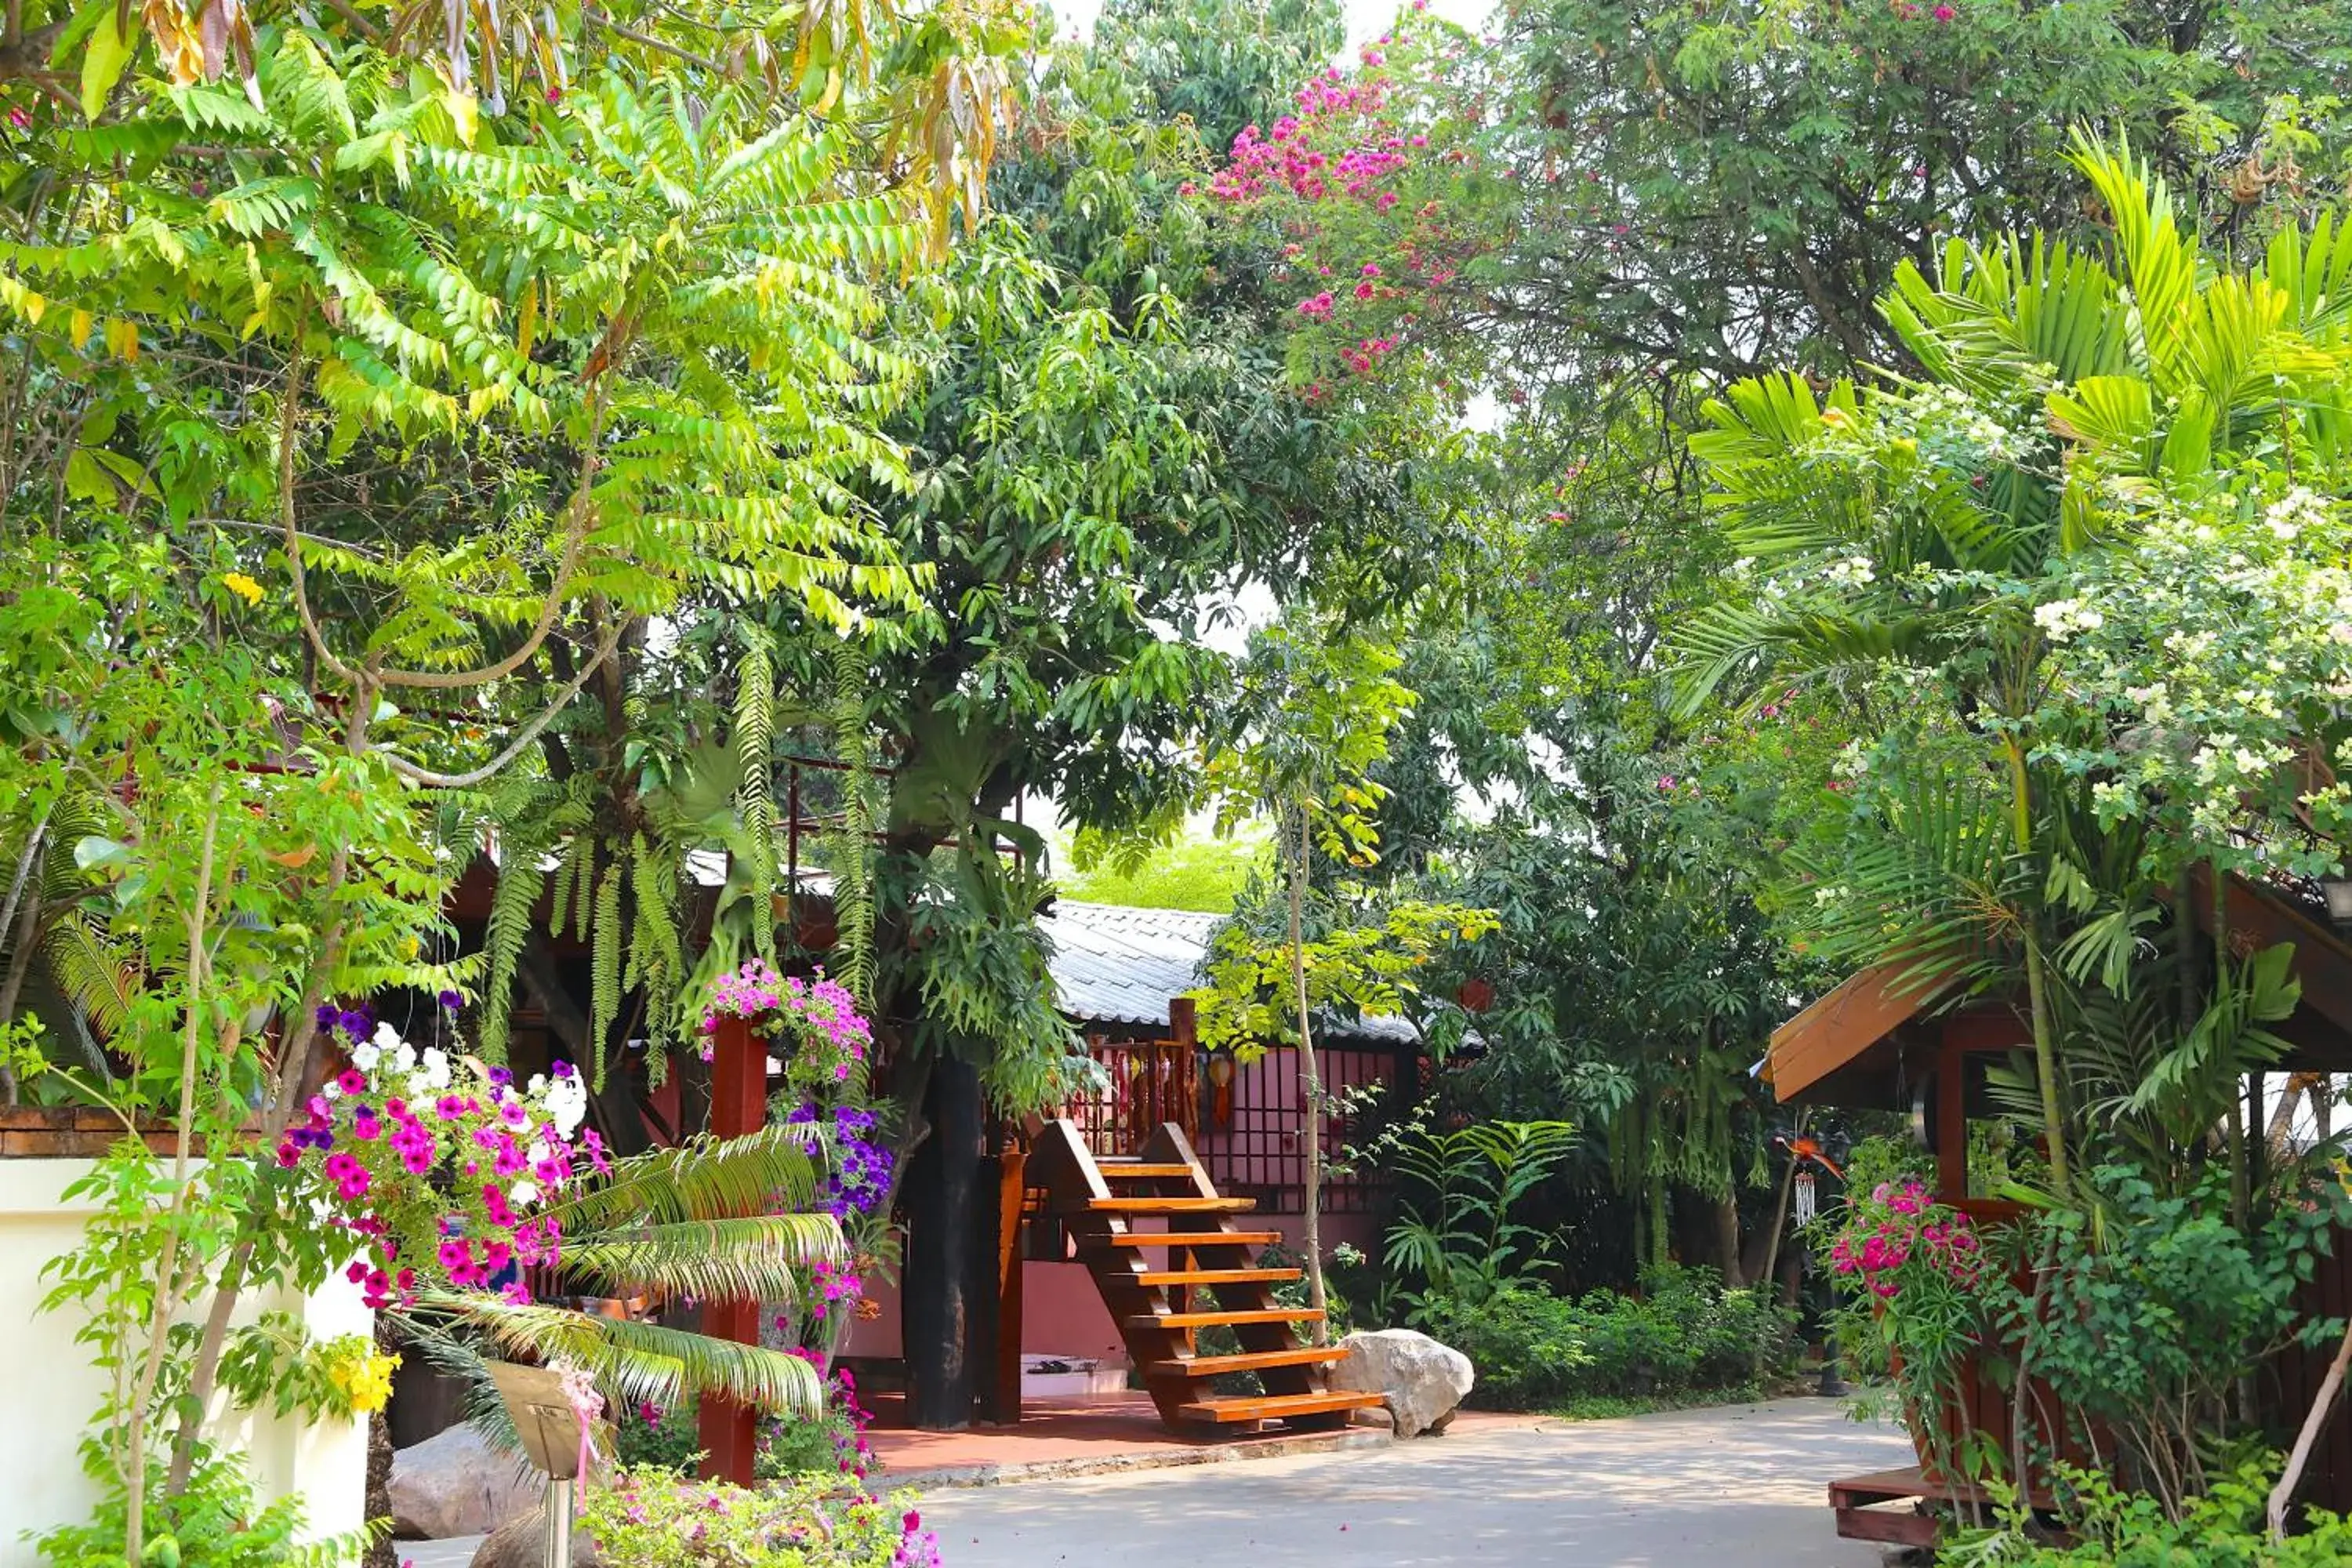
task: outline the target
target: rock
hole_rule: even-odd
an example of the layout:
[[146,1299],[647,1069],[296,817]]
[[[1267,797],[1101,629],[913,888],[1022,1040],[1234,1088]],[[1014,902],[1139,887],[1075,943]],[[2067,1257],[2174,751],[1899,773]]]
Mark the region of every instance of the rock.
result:
[[1395,1415],[1384,1405],[1361,1407],[1349,1411],[1348,1417],[1349,1426],[1393,1432],[1396,1423]]
[[462,1424],[394,1453],[389,1491],[394,1537],[433,1539],[488,1533],[539,1503],[544,1479],[516,1457],[494,1451],[473,1427]]
[[1474,1370],[1469,1358],[1415,1330],[1384,1330],[1349,1334],[1340,1342],[1348,1355],[1333,1368],[1328,1384],[1334,1389],[1382,1393],[1400,1437],[1442,1432],[1474,1384]]
[[[470,1568],[544,1568],[544,1506],[537,1506],[501,1525],[484,1541],[471,1560]],[[571,1568],[604,1568],[604,1559],[584,1531],[575,1525],[572,1538]]]

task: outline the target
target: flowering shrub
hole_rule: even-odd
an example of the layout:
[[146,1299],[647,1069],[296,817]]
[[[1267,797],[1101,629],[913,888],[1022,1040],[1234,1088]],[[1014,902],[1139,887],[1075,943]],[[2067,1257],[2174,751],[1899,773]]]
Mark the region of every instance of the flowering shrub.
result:
[[[761,1415],[756,1433],[754,1476],[768,1481],[812,1473],[844,1477],[862,1485],[880,1464],[865,1433],[874,1418],[861,1402],[852,1373],[837,1366],[824,1381],[825,1409],[814,1418],[782,1414]],[[643,1401],[620,1412],[615,1422],[617,1455],[623,1466],[657,1468],[685,1474],[701,1456],[696,1401],[667,1407]],[[803,1348],[793,1352],[815,1364],[818,1355]]]
[[[556,1261],[561,1226],[553,1215],[533,1214],[574,1182],[576,1168],[610,1169],[596,1132],[582,1128],[587,1088],[566,1061],[518,1090],[506,1069],[409,1045],[387,1024],[362,1037],[366,1015],[322,1007],[320,1021],[349,1036],[352,1065],[314,1095],[275,1151],[279,1165],[314,1173],[333,1225],[364,1237],[363,1254],[346,1269],[372,1308],[413,1302],[422,1288],[488,1289],[507,1270]],[[529,1299],[519,1280],[504,1287],[514,1299]]]
[[787,1047],[782,1054],[787,1089],[808,1097],[840,1092],[847,1086],[861,1085],[872,1045],[871,1029],[846,988],[820,973],[814,982],[782,975],[757,958],[714,981],[701,1024],[706,1039],[701,1054],[707,1062],[712,1055],[709,1039],[722,1016],[740,1016],[751,1024],[753,1032]]
[[1901,1295],[1906,1282],[1925,1272],[1965,1289],[1979,1284],[1982,1264],[1981,1244],[1967,1215],[1936,1204],[1920,1183],[1908,1180],[1898,1186],[1883,1183],[1864,1198],[1847,1200],[1843,1221],[1829,1245],[1828,1259],[1833,1273],[1857,1283],[1873,1297],[1890,1301]]
[[[836,1344],[846,1316],[879,1312],[864,1292],[866,1276],[889,1260],[887,1207],[896,1155],[878,1134],[878,1118],[866,1099],[873,1032],[847,988],[820,973],[812,982],[782,975],[756,957],[712,983],[700,1026],[707,1042],[724,1016],[742,1018],[755,1037],[772,1043],[782,1065],[784,1100],[797,1102],[784,1118],[787,1126],[802,1130],[823,1173],[817,1197],[824,1210],[840,1221],[850,1250],[846,1262],[817,1261],[798,1317],[779,1316],[772,1342],[797,1354],[809,1343]],[[813,1353],[809,1357],[824,1372],[825,1357]]]
[[665,1468],[622,1468],[590,1492],[581,1521],[611,1568],[935,1568],[940,1562],[935,1534],[923,1529],[910,1493],[884,1500],[861,1492],[844,1500],[828,1475],[800,1476],[758,1491],[688,1479]]
[[1296,111],[1265,127],[1247,125],[1233,142],[1227,164],[1208,182],[1206,197],[1233,222],[1266,224],[1282,250],[1275,276],[1300,286],[1294,324],[1313,333],[1301,377],[1310,401],[1328,395],[1322,377],[1337,367],[1359,377],[1371,373],[1404,345],[1412,325],[1438,308],[1465,263],[1484,248],[1475,226],[1457,220],[1454,197],[1472,154],[1455,138],[1444,104],[1449,75],[1464,47],[1459,37],[1419,16],[1406,16],[1394,30],[1364,48],[1353,71],[1332,67],[1297,89]]

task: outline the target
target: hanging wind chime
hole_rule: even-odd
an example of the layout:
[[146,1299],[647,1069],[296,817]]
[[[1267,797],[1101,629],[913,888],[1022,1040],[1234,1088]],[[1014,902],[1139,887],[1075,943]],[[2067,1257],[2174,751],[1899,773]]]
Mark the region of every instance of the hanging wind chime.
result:
[[1792,1139],[1780,1138],[1775,1140],[1788,1150],[1795,1166],[1792,1177],[1792,1205],[1795,1223],[1801,1228],[1814,1220],[1819,1213],[1819,1201],[1814,1165],[1843,1180],[1842,1169],[1824,1153],[1817,1141],[1801,1133]]

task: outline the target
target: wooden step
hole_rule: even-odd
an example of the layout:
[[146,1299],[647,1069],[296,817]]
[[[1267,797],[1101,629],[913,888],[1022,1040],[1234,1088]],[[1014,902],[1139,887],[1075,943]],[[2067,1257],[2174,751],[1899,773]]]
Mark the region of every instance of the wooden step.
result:
[[1130,1328],[1191,1329],[1207,1327],[1319,1321],[1326,1314],[1316,1309],[1222,1310],[1132,1315],[1126,1321]]
[[1193,1173],[1193,1166],[1179,1163],[1146,1163],[1139,1162],[1098,1162],[1099,1172],[1108,1180],[1189,1179]]
[[1136,1282],[1148,1288],[1173,1286],[1214,1286],[1239,1284],[1291,1282],[1303,1278],[1303,1271],[1297,1268],[1244,1268],[1150,1270],[1134,1274]]
[[1203,1377],[1289,1366],[1312,1365],[1337,1363],[1349,1352],[1343,1347],[1336,1345],[1270,1352],[1190,1357],[1152,1362],[1144,1368],[1147,1375],[1167,1377]]
[[1188,1232],[1132,1232],[1111,1235],[1077,1234],[1078,1245],[1119,1248],[1155,1248],[1159,1247],[1200,1249],[1233,1247],[1264,1247],[1283,1242],[1284,1235],[1278,1230],[1259,1231]]
[[1168,1215],[1190,1214],[1227,1214],[1246,1212],[1255,1207],[1255,1199],[1234,1197],[1147,1196],[1090,1198],[1084,1205],[1085,1211],[1124,1215]]
[[1213,1398],[1180,1405],[1177,1414],[1183,1418],[1221,1424],[1275,1419],[1375,1406],[1384,1404],[1384,1395],[1377,1392],[1348,1392]]

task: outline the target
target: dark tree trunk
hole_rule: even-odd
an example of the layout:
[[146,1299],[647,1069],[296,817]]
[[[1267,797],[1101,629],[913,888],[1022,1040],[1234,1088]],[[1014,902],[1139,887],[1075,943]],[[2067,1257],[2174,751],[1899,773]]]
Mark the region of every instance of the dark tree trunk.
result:
[[971,1422],[975,1392],[972,1331],[981,1318],[977,1300],[984,1240],[979,1177],[984,1133],[983,1101],[977,1070],[971,1063],[943,1058],[930,1071],[928,1113],[932,1131],[908,1173],[906,1197],[908,1234],[903,1285],[903,1329],[910,1384],[910,1408],[916,1426],[929,1430],[961,1430]]
[[[378,1410],[368,1416],[368,1448],[365,1470],[365,1517],[371,1521],[390,1519],[392,1509],[389,1489],[394,1457],[388,1410]],[[398,1568],[402,1555],[387,1527],[384,1535],[372,1543],[362,1557],[362,1568]],[[397,1354],[399,1347],[387,1325],[380,1320],[374,1331],[378,1353]]]
[[1736,1194],[1727,1193],[1712,1200],[1713,1260],[1719,1268],[1727,1288],[1738,1289],[1748,1283],[1748,1275],[1741,1250],[1739,1214]]

